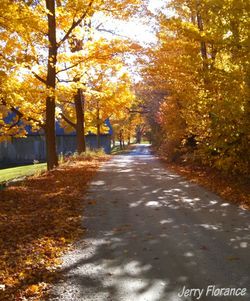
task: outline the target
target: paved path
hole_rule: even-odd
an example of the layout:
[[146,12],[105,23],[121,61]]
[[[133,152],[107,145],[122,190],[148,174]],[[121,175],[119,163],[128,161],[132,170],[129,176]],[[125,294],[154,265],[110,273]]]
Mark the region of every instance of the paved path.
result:
[[[214,194],[200,187],[185,180],[181,177],[166,170],[158,159],[151,155],[147,146],[138,146],[129,154],[116,156],[103,166],[89,189],[88,198],[95,203],[87,207],[85,214],[84,226],[88,229],[87,234],[74,251],[64,257],[64,264],[65,280],[56,285],[53,290],[53,295],[50,300],[77,301],[143,301],[212,300],[235,301],[250,301],[250,213],[226,203]],[[206,297],[206,290],[209,285],[215,285],[220,288],[248,288],[248,295],[238,297],[234,296],[218,298],[210,294]],[[192,291],[192,296],[178,297],[178,293],[182,292],[184,286],[188,288],[195,288],[204,289],[199,299],[198,291]]]

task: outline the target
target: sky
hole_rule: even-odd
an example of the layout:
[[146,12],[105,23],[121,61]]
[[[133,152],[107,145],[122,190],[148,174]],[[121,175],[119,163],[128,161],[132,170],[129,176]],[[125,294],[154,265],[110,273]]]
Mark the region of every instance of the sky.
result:
[[[135,18],[129,21],[115,20],[109,17],[105,17],[102,15],[97,15],[97,18],[95,22],[95,26],[102,24],[99,29],[104,29],[102,32],[102,30],[97,34],[96,38],[103,36],[109,39],[112,39],[120,36],[122,37],[131,39],[131,40],[141,44],[143,46],[150,46],[157,43],[157,38],[155,33],[153,29],[154,21],[145,20],[145,18]],[[141,77],[139,73],[138,65],[136,63],[136,57],[129,55],[126,60],[127,66],[123,68],[123,69],[131,74],[132,79],[136,82],[140,81]],[[154,12],[169,0],[150,0],[148,7],[150,11]]]
[[[150,24],[143,24],[143,21],[139,20],[134,20],[125,24],[121,30],[121,31],[125,33],[123,34],[142,43],[143,44],[151,43],[155,43],[156,41],[155,33],[153,32],[152,27]],[[165,0],[150,0],[149,7],[147,8],[153,12],[157,9],[161,7],[164,1]]]
[[[151,43],[156,43],[157,40],[152,28],[152,22],[147,24],[146,24],[145,20],[139,18],[135,18],[130,21],[113,20],[109,19],[103,20],[104,26],[100,27],[105,29],[110,30],[118,36],[123,36],[131,39],[144,45]],[[161,7],[166,0],[150,0],[148,8],[153,12],[157,9]],[[114,37],[115,35],[110,34],[104,31],[100,31],[100,35],[110,36]]]

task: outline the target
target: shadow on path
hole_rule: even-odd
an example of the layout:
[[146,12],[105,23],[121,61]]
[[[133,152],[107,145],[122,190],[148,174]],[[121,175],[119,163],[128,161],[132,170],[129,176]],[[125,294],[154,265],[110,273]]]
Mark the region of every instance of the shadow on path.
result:
[[250,237],[249,233],[250,225],[250,213],[230,204],[226,203],[214,194],[194,184],[188,182],[181,177],[166,170],[157,158],[151,155],[147,146],[141,146],[128,154],[115,157],[102,168],[89,190],[88,197],[91,202],[85,213],[84,225],[87,229],[87,235],[77,246],[76,250],[64,257],[64,267],[65,280],[54,287],[52,300],[86,300],[139,301],[144,300],[152,301],[197,300],[198,294],[181,298],[177,296],[184,286],[188,288],[200,288],[205,290],[199,300],[208,300],[243,301],[250,300],[249,295],[239,297],[233,296],[219,298],[211,295],[205,296],[208,285],[215,285],[221,288],[247,288],[250,292],[250,266],[249,251]]

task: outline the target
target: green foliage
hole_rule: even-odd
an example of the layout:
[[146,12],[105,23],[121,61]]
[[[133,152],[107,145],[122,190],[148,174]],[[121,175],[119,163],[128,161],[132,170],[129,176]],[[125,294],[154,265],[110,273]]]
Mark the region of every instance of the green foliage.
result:
[[44,163],[40,163],[42,164],[36,164],[32,165],[22,166],[10,168],[0,170],[0,183],[3,182],[9,181],[14,179],[26,176],[34,175],[35,174],[36,175],[40,173],[45,170],[46,170],[46,164]]

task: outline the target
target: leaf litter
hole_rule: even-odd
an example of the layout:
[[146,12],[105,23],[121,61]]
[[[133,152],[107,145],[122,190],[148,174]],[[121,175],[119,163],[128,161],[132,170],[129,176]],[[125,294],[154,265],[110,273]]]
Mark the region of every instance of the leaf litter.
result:
[[[16,186],[12,186],[1,192],[0,203],[0,242],[1,246],[0,255],[0,261],[1,265],[0,274],[0,300],[41,300],[52,283],[58,279],[60,275],[60,258],[63,253],[69,249],[73,242],[77,240],[85,231],[81,226],[81,222],[83,215],[83,209],[87,202],[83,200],[87,185],[95,174],[100,164],[107,159],[107,156],[75,160],[70,159],[55,170],[43,174],[39,176],[34,176],[25,180]],[[91,205],[95,205],[94,200]]]

